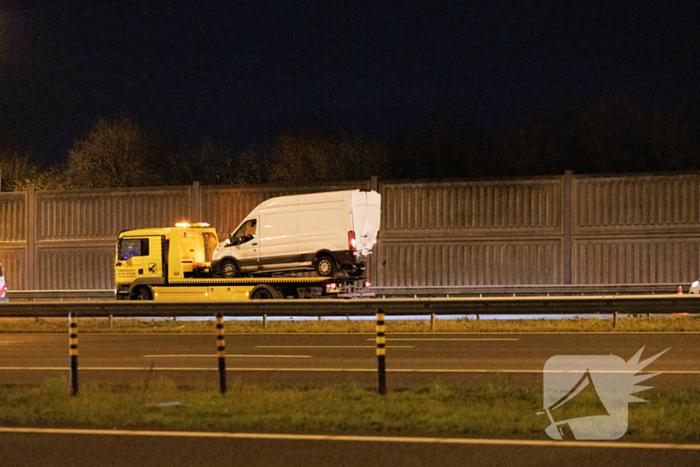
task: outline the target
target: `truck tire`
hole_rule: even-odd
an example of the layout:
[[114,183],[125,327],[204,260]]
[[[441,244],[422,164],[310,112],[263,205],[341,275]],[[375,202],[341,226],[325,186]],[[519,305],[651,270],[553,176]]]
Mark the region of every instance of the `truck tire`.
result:
[[360,277],[364,275],[365,271],[366,270],[362,267],[359,266],[352,268],[347,271],[349,276],[354,277]]
[[220,266],[220,275],[226,278],[234,278],[240,276],[240,269],[237,263],[234,260],[228,259],[222,262]]
[[256,287],[252,292],[250,296],[251,299],[279,299],[283,298],[282,294],[274,288],[270,286],[265,284],[261,284]]
[[152,300],[153,298],[151,291],[148,287],[146,287],[142,286],[142,287],[137,288],[134,294],[135,300]]
[[314,269],[316,273],[319,277],[332,277],[336,274],[337,270],[337,266],[334,259],[329,255],[326,254],[318,257],[314,265]]

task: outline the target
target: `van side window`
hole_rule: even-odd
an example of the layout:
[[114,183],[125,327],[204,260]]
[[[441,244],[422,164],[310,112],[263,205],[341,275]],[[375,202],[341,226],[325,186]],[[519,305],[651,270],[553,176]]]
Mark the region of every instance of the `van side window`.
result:
[[149,256],[149,239],[141,239],[125,238],[120,240],[119,247],[119,256],[120,260],[127,260],[132,257],[143,256]]
[[247,242],[255,238],[256,234],[256,224],[257,224],[255,219],[251,219],[242,225],[233,235],[232,241],[233,245],[239,245]]

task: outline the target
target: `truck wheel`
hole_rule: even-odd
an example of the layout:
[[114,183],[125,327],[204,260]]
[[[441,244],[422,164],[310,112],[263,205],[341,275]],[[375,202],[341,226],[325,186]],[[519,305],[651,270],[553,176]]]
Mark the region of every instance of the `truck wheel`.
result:
[[221,275],[226,278],[234,278],[240,276],[240,269],[235,261],[229,259],[222,262],[220,269]]
[[135,299],[138,300],[152,300],[153,298],[150,289],[147,287],[139,287],[136,292],[135,295]]
[[327,255],[323,255],[318,258],[314,268],[317,275],[321,277],[333,277],[337,271],[337,267],[335,262],[333,258]]
[[353,268],[348,270],[348,275],[352,277],[361,277],[364,273],[365,272],[364,268],[358,266],[358,267]]
[[279,299],[283,298],[281,293],[269,285],[261,284],[255,288],[251,294],[250,299]]

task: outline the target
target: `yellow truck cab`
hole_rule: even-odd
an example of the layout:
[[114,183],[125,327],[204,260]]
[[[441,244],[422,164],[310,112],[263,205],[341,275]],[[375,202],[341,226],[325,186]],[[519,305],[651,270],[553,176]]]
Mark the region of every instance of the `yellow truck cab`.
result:
[[190,301],[221,301],[280,298],[319,298],[325,296],[358,296],[362,288],[354,285],[357,279],[344,280],[327,277],[262,277],[214,278],[211,267],[212,255],[218,243],[216,230],[205,223],[191,225],[183,223],[175,227],[131,230],[122,231],[118,236],[115,261],[116,299],[121,300]]
[[211,255],[218,242],[215,229],[204,223],[191,225],[182,223],[170,228],[143,229],[122,231],[118,237],[115,266],[115,276],[117,287],[117,298],[133,298],[145,300],[154,298],[154,287],[183,279],[207,275],[211,267]]

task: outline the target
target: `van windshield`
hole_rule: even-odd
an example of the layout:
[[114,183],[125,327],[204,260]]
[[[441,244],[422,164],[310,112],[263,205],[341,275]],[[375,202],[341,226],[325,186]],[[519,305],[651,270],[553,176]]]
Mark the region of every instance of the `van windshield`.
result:
[[232,236],[231,240],[234,245],[239,245],[247,242],[255,238],[256,234],[256,219],[251,219],[243,224]]

